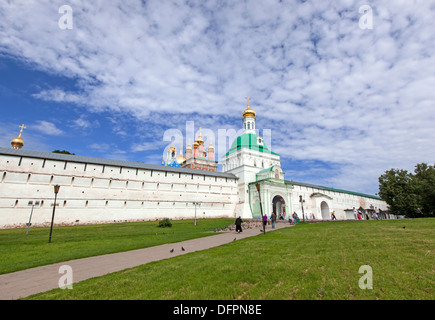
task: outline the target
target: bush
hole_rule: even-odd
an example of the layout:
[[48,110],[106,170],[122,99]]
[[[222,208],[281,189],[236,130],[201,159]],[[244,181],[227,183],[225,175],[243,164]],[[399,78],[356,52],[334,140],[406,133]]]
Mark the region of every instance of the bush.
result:
[[168,227],[172,227],[172,224],[170,220],[168,219],[164,219],[160,221],[159,222],[158,228],[159,227],[164,228]]

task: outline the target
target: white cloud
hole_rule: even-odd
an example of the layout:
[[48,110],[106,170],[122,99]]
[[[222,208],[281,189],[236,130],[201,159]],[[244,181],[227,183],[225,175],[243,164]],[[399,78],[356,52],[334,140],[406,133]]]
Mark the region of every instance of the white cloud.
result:
[[63,131],[57,128],[55,124],[54,123],[42,120],[38,121],[37,120],[36,124],[32,125],[31,128],[36,130],[44,134],[49,135],[62,135],[63,133]]
[[100,124],[98,120],[89,121],[83,115],[78,118],[79,119],[73,120],[72,121],[72,125],[73,127],[78,129],[85,130],[89,129],[96,128],[100,127]]
[[[358,25],[360,1],[284,1],[208,2],[136,1],[121,2],[71,1],[74,17],[74,30],[60,30],[57,24],[59,17],[57,10],[63,3],[59,1],[35,1],[4,1],[0,6],[0,52],[17,57],[39,69],[77,79],[79,90],[56,86],[43,88],[33,97],[47,101],[75,103],[95,112],[106,110],[129,115],[155,124],[168,118],[168,114],[177,121],[196,112],[206,123],[217,116],[230,116],[238,122],[246,93],[251,96],[260,122],[273,130],[273,146],[284,158],[318,160],[340,164],[342,169],[335,177],[340,184],[349,186],[349,181],[364,189],[377,178],[378,173],[393,166],[410,167],[419,162],[432,161],[435,157],[434,130],[435,80],[435,9],[430,1],[384,1],[373,6],[374,26],[372,30],[361,30]],[[148,142],[136,141],[131,150],[151,150]],[[122,137],[128,134],[115,123],[112,130]],[[77,125],[88,126],[83,118]]]

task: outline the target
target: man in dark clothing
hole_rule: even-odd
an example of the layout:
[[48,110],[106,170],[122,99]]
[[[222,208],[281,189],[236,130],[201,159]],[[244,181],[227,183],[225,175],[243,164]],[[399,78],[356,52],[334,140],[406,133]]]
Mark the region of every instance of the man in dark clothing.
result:
[[241,228],[242,222],[242,220],[240,216],[236,219],[235,226],[236,224],[236,232],[238,233],[242,232],[242,226]]

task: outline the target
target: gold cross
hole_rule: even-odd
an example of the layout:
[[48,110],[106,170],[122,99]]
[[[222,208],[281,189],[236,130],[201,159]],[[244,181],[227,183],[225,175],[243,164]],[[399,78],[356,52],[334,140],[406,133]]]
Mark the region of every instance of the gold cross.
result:
[[249,108],[249,103],[252,99],[248,96],[244,98],[247,100],[247,105]]
[[23,129],[27,128],[23,125],[25,124],[20,125],[22,126],[18,126],[21,128],[19,136],[21,137],[21,135],[23,131]]

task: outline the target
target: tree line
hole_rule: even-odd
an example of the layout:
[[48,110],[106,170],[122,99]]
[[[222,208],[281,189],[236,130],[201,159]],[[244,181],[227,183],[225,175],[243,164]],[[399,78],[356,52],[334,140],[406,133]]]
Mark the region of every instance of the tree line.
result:
[[398,215],[404,215],[410,218],[423,217],[432,217],[435,211],[435,166],[427,165],[426,163],[416,164],[414,173],[401,169],[391,169],[387,171],[379,177],[379,195],[389,206],[389,212]]

